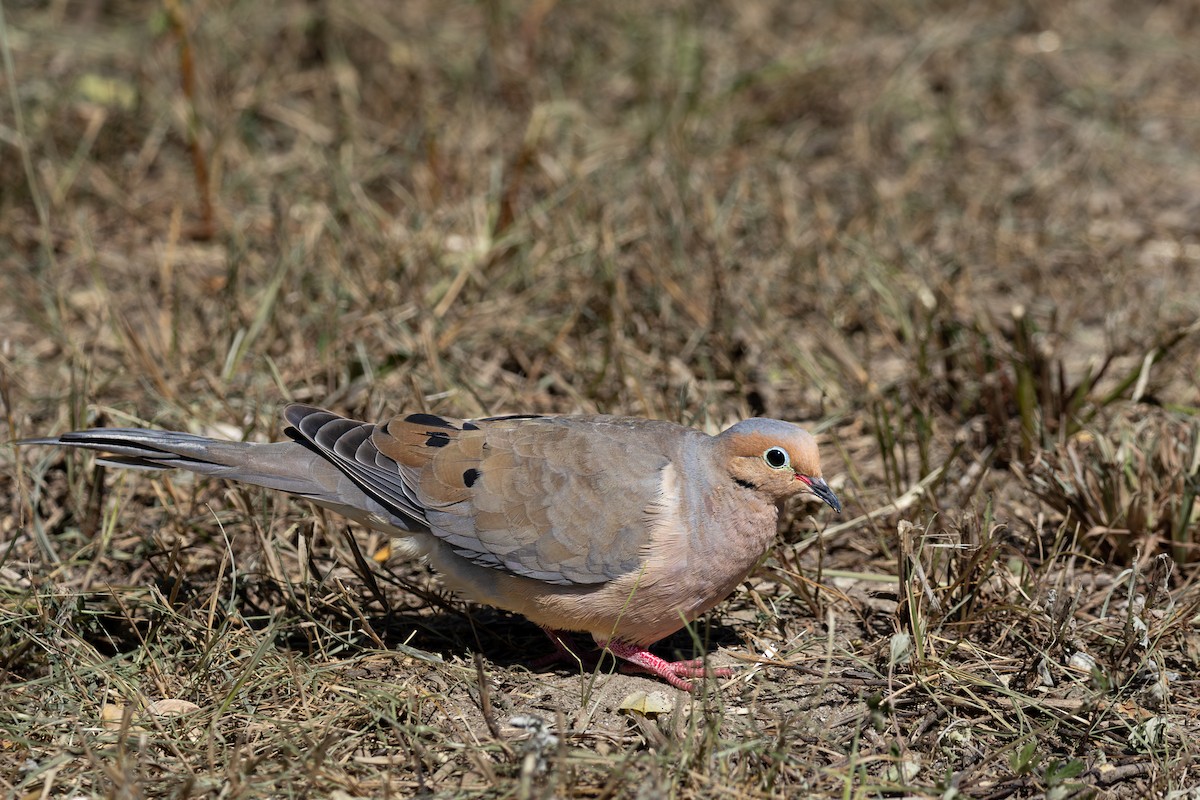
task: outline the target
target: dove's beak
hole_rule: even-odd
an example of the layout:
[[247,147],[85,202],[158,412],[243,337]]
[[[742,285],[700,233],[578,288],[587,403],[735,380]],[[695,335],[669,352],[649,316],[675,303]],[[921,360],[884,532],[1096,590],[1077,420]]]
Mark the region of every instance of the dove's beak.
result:
[[842,506],[839,500],[824,479],[820,478],[810,477],[797,474],[797,478],[803,481],[814,495],[821,500],[826,503],[838,513],[842,512]]

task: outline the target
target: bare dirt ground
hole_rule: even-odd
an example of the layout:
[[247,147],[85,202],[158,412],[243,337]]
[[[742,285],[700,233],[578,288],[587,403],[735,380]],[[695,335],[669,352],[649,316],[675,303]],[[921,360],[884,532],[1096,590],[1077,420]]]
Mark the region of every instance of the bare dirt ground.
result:
[[0,447],[0,784],[8,797],[947,797],[1198,797],[1200,612],[1196,548],[1200,478],[1200,13],[1194,3],[706,3],[304,2],[62,1],[0,5],[0,436],[8,440],[95,425],[147,425],[259,441],[279,436],[282,405],[300,399],[368,420],[417,409],[452,414],[611,412],[666,418],[714,430],[750,414],[797,420],[819,434],[829,479],[848,507],[840,518],[806,505],[786,510],[777,547],[730,601],[660,652],[704,650],[739,673],[691,696],[613,668],[528,670],[547,642],[524,620],[445,597],[431,573],[392,554],[385,539],[289,499],[209,480],[93,470],[91,458],[44,449]]

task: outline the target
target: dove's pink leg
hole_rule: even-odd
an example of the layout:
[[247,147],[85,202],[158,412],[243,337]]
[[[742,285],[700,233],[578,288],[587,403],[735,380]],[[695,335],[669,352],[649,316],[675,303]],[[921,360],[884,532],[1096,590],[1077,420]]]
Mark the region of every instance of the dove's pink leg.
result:
[[[706,673],[702,658],[675,662],[669,662],[651,653],[644,648],[617,640],[612,640],[602,645],[614,655],[662,678],[675,687],[684,691],[691,691],[694,683],[687,678],[703,677]],[[715,668],[708,672],[717,677],[729,677],[733,675],[733,670],[729,668]]]
[[577,665],[582,662],[585,667],[595,666],[595,657],[589,658],[587,654],[581,655],[575,652],[570,645],[574,643],[571,634],[565,631],[541,627],[553,644],[554,648],[552,652],[531,661],[528,666],[531,671],[539,671],[560,663],[564,663]]

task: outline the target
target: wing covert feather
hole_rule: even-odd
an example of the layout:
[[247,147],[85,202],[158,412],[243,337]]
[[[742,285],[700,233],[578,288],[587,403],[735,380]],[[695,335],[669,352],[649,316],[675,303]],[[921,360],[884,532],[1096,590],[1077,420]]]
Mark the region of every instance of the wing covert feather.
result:
[[[426,414],[419,421],[399,417],[375,429],[374,446],[397,463],[406,484],[411,487],[433,534],[450,544],[457,553],[477,563],[555,584],[597,584],[639,569],[648,532],[646,510],[661,491],[661,472],[670,461],[667,455],[650,450],[630,459],[638,432],[630,425],[605,423],[608,418],[549,418],[480,420],[470,423],[438,417],[445,425],[430,425]],[[619,474],[603,467],[608,464],[621,464]]]
[[[611,417],[516,417],[467,421],[427,414],[409,414],[378,425],[353,421],[313,407],[292,406],[286,416],[298,433],[326,454],[348,476],[382,502],[425,525],[459,555],[481,565],[553,584],[599,584],[639,569],[649,534],[647,511],[662,492],[663,473],[690,430],[670,423]],[[647,442],[674,444],[647,447]]]

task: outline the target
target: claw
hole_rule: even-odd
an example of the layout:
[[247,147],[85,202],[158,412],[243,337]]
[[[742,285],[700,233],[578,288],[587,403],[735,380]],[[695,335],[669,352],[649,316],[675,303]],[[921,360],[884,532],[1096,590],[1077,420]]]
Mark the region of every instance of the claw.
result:
[[613,640],[602,645],[615,656],[628,662],[665,680],[677,689],[691,692],[697,684],[689,678],[699,678],[708,675],[719,677],[731,677],[735,672],[730,668],[705,668],[704,659],[694,659],[672,662],[667,661],[655,655],[644,648],[624,642]]

